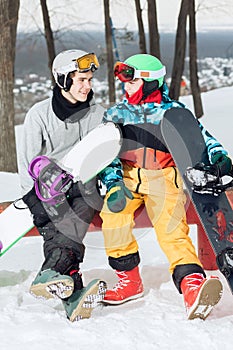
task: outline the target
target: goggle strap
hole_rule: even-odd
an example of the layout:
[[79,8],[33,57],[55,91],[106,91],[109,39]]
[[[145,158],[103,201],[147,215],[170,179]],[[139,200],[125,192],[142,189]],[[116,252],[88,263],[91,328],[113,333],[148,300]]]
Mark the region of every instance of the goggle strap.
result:
[[68,65],[60,67],[56,69],[55,68],[55,72],[57,72],[57,74],[69,74],[67,73],[75,71],[77,70],[77,66],[76,62],[73,62]]
[[135,69],[134,72],[134,80],[135,78],[139,78],[144,79],[142,78],[158,79],[164,77],[166,73],[166,69],[164,65],[160,70],[155,71],[145,70],[139,70]]

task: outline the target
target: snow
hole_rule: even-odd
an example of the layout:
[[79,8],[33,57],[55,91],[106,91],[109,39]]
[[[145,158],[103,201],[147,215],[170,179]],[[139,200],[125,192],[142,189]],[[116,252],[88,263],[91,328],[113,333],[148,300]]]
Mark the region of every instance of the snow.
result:
[[[91,318],[74,323],[70,322],[66,319],[62,305],[59,300],[44,301],[36,299],[28,293],[29,287],[43,260],[41,237],[25,237],[0,259],[0,337],[2,350],[43,350],[47,348],[59,350],[69,349],[116,350],[122,349],[129,350],[152,350],[156,349],[189,350],[203,349],[220,350],[223,346],[227,350],[232,349],[231,333],[233,325],[233,297],[223,276],[217,271],[207,271],[207,274],[215,274],[220,277],[224,285],[223,297],[206,321],[199,320],[187,321],[182,296],[176,290],[169,274],[167,261],[159,247],[152,229],[136,229],[135,233],[140,247],[141,261],[140,267],[145,289],[145,296],[140,299],[117,306],[100,306],[94,310]],[[228,150],[233,155],[233,144],[231,140],[233,87],[227,87],[202,94],[205,115],[201,121],[224,145]],[[103,246],[103,240],[101,232],[92,232],[87,234],[85,241],[86,245],[86,255],[82,268],[85,284],[93,278],[104,278],[111,287],[116,281],[113,270],[109,267]],[[0,202],[16,199],[20,196],[18,175],[1,172],[0,177]],[[192,109],[192,101],[190,95],[181,99]],[[190,226],[191,235],[196,245],[196,226]],[[17,139],[21,128],[17,127]]]

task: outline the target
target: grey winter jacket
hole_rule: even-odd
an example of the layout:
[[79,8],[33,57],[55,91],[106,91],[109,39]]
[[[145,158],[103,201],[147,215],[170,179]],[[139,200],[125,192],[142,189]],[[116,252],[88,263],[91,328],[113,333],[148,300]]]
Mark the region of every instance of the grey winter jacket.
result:
[[43,101],[35,104],[28,112],[25,118],[23,129],[23,133],[21,137],[18,158],[18,163],[21,186],[22,192],[22,196],[26,194],[33,186],[33,181],[28,173],[28,167],[31,160],[38,155],[45,155],[56,161],[60,161],[70,149],[93,129],[101,123],[103,118],[104,108],[99,105],[96,105],[94,99],[91,100],[89,108],[85,111],[81,110],[82,116],[77,115],[62,121],[56,116],[52,109],[52,99],[51,97]]

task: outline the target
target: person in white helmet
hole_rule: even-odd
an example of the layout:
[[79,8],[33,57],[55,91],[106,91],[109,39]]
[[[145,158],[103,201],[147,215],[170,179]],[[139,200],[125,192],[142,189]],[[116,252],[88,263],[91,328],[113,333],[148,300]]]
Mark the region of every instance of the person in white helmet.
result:
[[37,196],[33,181],[28,172],[29,164],[34,157],[44,155],[55,161],[61,160],[77,141],[81,139],[102,122],[104,110],[101,106],[95,104],[92,87],[93,74],[99,67],[98,59],[94,53],[90,53],[79,50],[68,50],[60,53],[54,59],[52,70],[56,83],[51,97],[34,105],[28,112],[25,119],[19,157],[19,170],[23,199],[32,213],[34,223],[44,240],[44,255],[45,259],[41,268],[30,288],[30,292],[37,297],[48,298],[58,297],[62,300],[67,316],[72,321],[82,318],[90,317],[93,307],[103,298],[106,287],[105,282],[98,279],[93,280],[84,288],[79,265],[83,260],[85,248],[83,244],[84,237],[96,211],[101,209],[102,201],[98,191],[96,179],[92,180],[85,185],[78,182],[72,184],[67,193],[67,201],[58,207],[46,208]]

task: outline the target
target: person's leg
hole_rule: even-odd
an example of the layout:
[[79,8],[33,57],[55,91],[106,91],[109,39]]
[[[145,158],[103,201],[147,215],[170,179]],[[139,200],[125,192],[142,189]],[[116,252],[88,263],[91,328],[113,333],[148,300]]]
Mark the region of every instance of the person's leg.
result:
[[80,271],[80,264],[83,260],[85,248],[82,242],[96,211],[90,206],[84,198],[79,195],[71,200],[67,209],[60,218],[55,220],[44,227],[39,229],[44,238],[44,250],[45,260],[40,271],[31,287],[31,292],[35,295],[47,298],[52,297],[58,297],[63,299],[63,304],[68,318],[72,321],[77,319],[90,317],[93,308],[103,299],[106,289],[106,283],[98,279],[93,280],[84,288]]
[[[79,269],[79,265],[83,260],[83,255],[81,259],[77,258],[78,266],[76,271],[75,267],[70,273],[74,281],[74,290],[72,295],[68,298],[63,300],[63,306],[70,321],[72,321],[90,317],[93,310],[97,305],[97,304],[103,300],[107,287],[106,282],[99,279],[95,279],[91,281],[85,286],[83,286],[82,278]],[[93,201],[95,199],[92,192],[91,194],[73,199],[71,207],[68,213],[59,224],[59,228],[65,232],[67,236],[73,237],[77,243],[83,246],[83,240],[96,212]]]
[[45,259],[40,270],[30,288],[30,292],[36,296],[48,299],[54,297],[65,298],[70,296],[73,292],[75,282],[73,277],[71,275],[71,271],[79,271],[79,263],[83,260],[84,250],[85,250],[84,246],[68,238],[58,231],[51,222],[42,228],[38,228],[39,233],[43,236],[44,242],[43,246]]
[[[178,291],[183,294],[188,316],[190,319],[195,317],[206,318],[216,303],[220,300],[222,289],[221,283],[218,278],[212,276],[211,280],[207,280],[200,261],[196,253],[195,248],[189,236],[189,227],[186,220],[185,205],[185,196],[183,192],[181,179],[178,173],[174,172],[174,168],[168,168],[164,170],[165,179],[164,182],[165,186],[164,191],[158,191],[157,195],[149,196],[145,199],[145,203],[149,217],[154,226],[158,241],[161,247],[168,259],[170,266],[169,268]],[[210,292],[212,285],[212,294]]]
[[102,227],[104,238],[106,253],[107,253],[110,266],[114,269],[119,280],[114,287],[106,292],[104,302],[110,304],[119,304],[129,300],[137,298],[143,295],[143,286],[138,267],[140,260],[137,242],[133,234],[134,220],[134,213],[139,206],[143,203],[143,196],[134,193],[135,198],[132,200],[127,200],[126,208],[121,213],[112,213],[109,211],[105,202],[104,206],[100,215],[103,221]]

